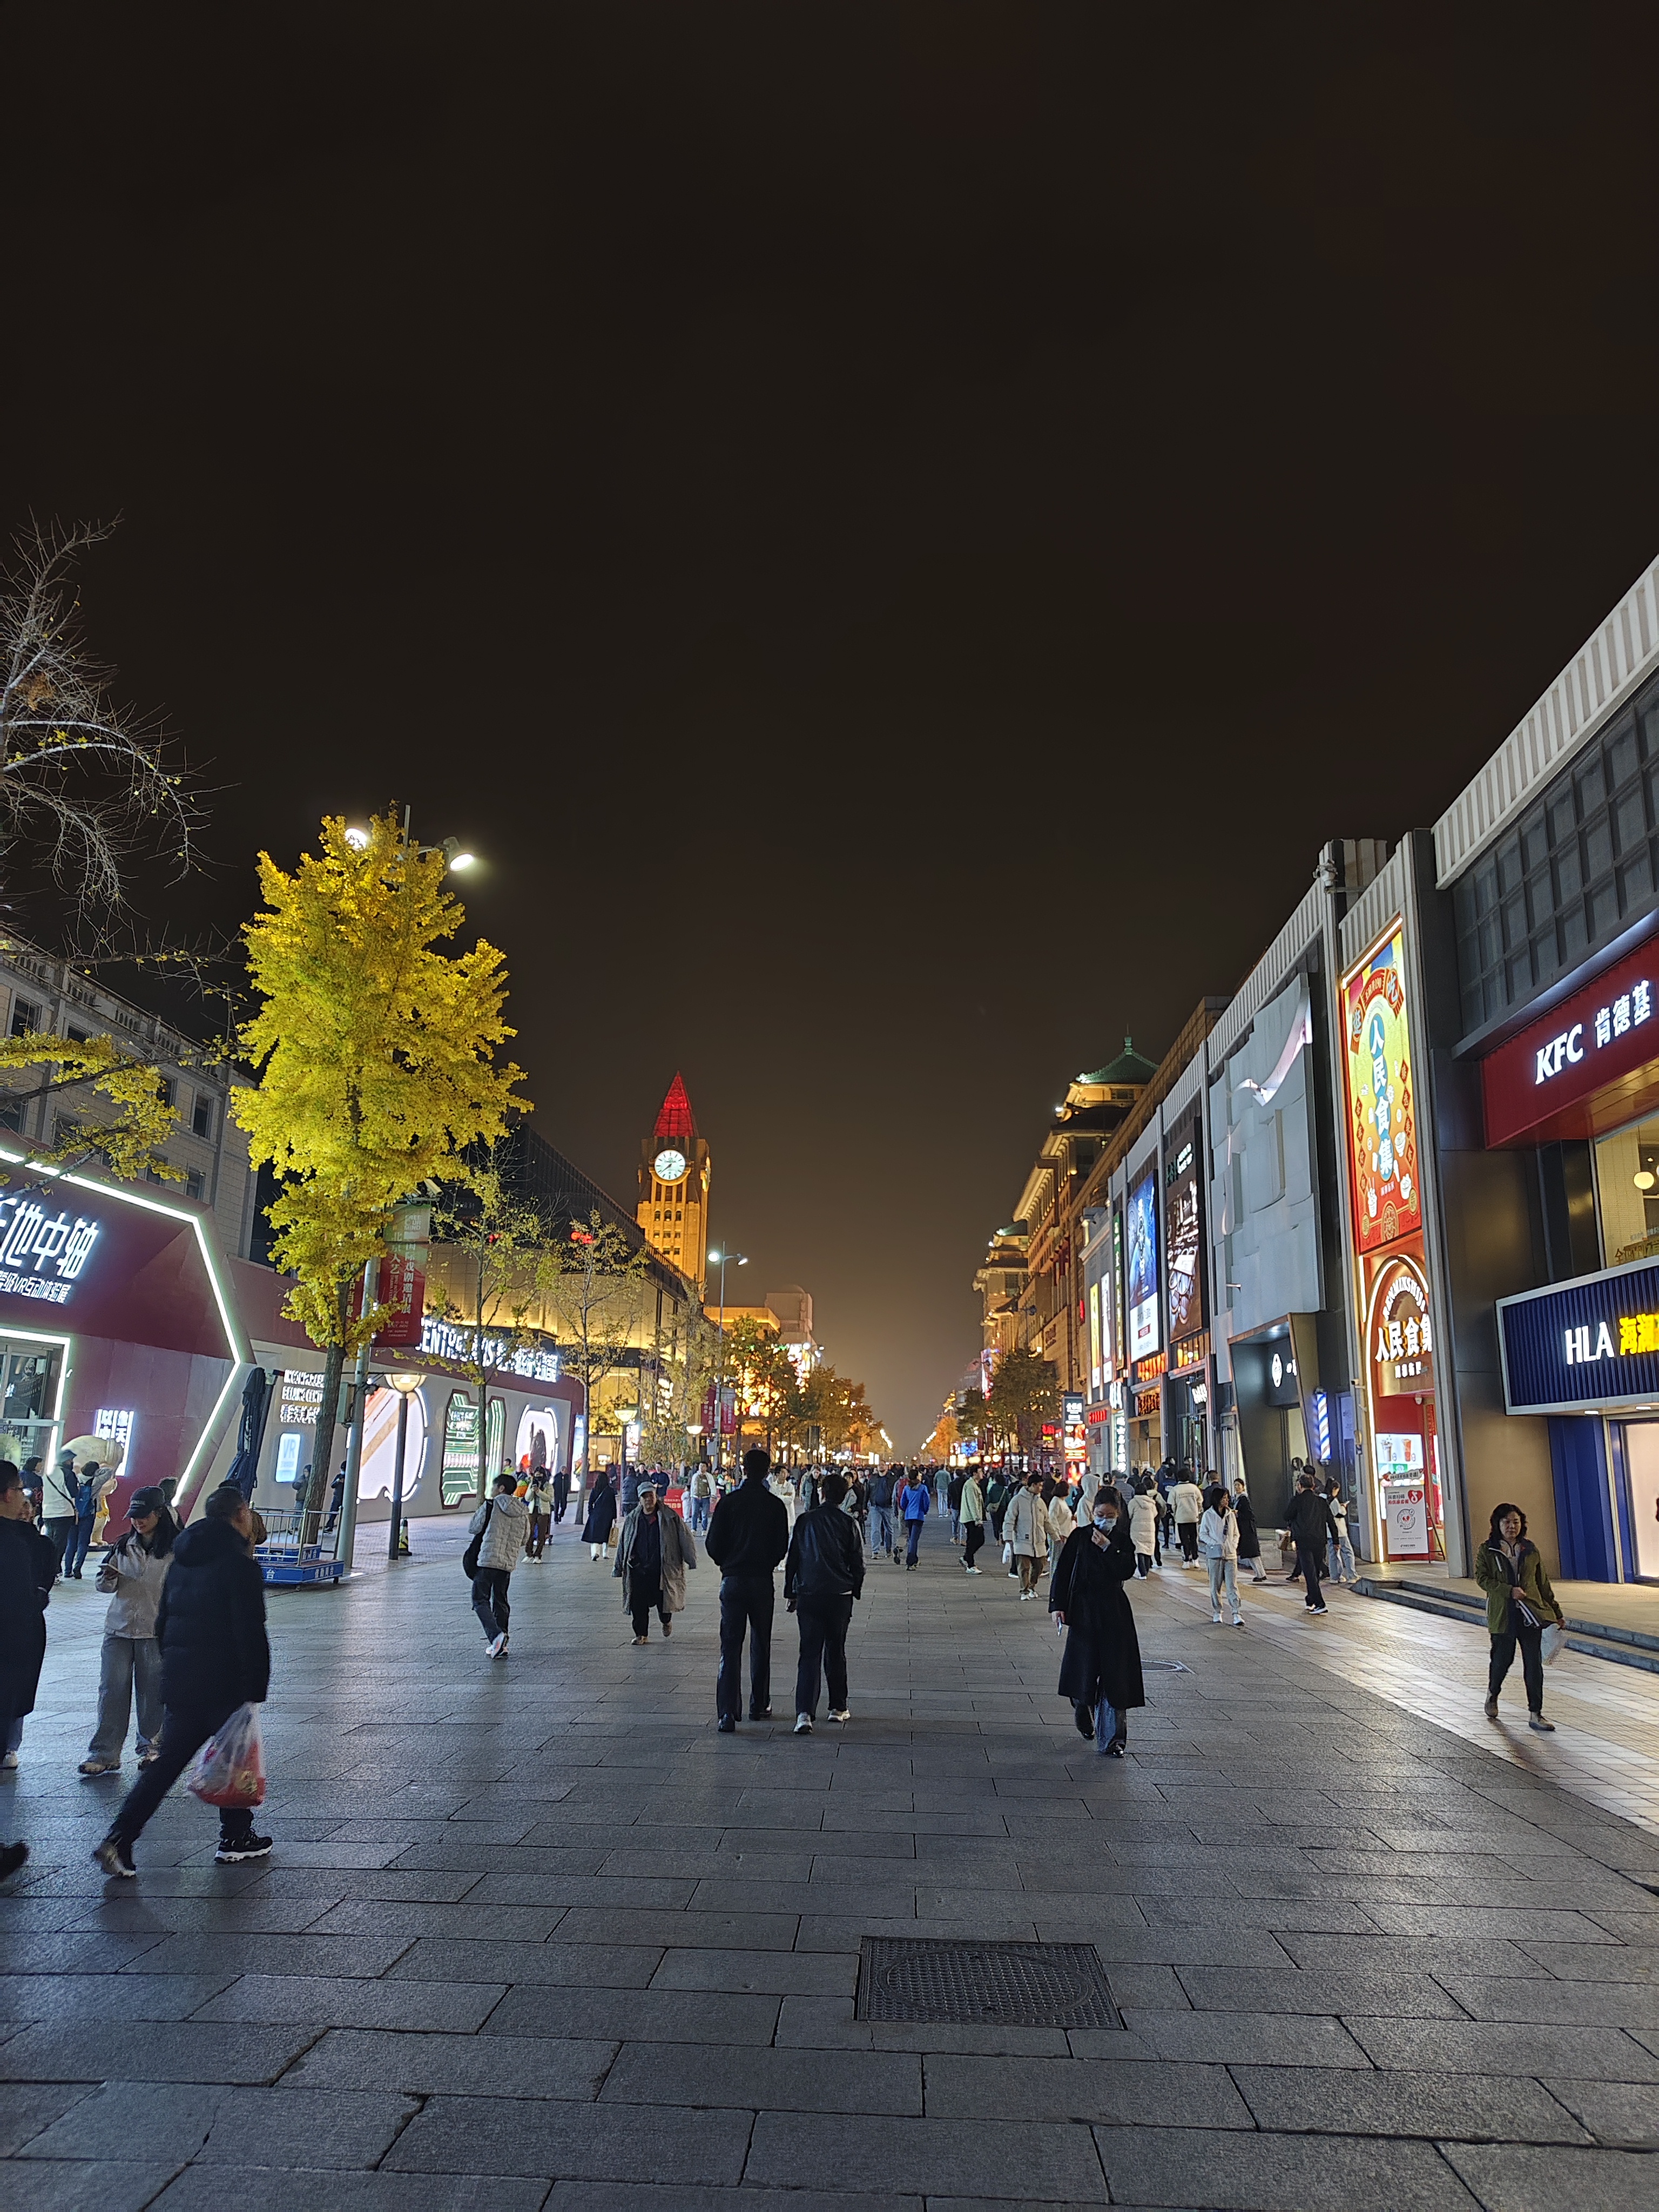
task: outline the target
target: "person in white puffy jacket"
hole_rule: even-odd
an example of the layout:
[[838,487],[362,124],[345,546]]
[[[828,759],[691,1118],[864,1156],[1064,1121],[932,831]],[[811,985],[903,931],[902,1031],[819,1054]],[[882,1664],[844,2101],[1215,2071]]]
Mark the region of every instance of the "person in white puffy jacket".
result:
[[1136,1492],[1131,1498],[1129,1508],[1129,1523],[1132,1545],[1136,1556],[1137,1571],[1143,1579],[1153,1571],[1158,1551],[1158,1501],[1155,1492],[1150,1489]]
[[1078,1524],[1066,1491],[1059,1490],[1048,1503],[1045,1512],[1049,1541],[1049,1557],[1051,1561],[1057,1560],[1060,1550]]
[[1231,1510],[1224,1486],[1213,1483],[1205,1493],[1206,1509],[1199,1524],[1197,1542],[1208,1577],[1214,1624],[1222,1621],[1221,1604],[1224,1588],[1235,1627],[1243,1626],[1237,1577],[1238,1533],[1237,1519]]
[[471,1516],[469,1534],[480,1538],[476,1573],[472,1583],[472,1607],[486,1637],[488,1655],[492,1660],[501,1658],[507,1645],[510,1615],[508,1589],[512,1572],[524,1552],[530,1516],[526,1501],[516,1495],[516,1477],[508,1470],[497,1476],[492,1497]]

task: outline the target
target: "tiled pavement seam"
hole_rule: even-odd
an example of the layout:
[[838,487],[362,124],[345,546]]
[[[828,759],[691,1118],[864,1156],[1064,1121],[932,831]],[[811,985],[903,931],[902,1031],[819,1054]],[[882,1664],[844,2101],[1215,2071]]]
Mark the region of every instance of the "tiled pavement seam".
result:
[[[613,1596],[564,1560],[522,1603],[557,1663],[534,1673],[535,1719],[477,1664],[468,1625],[422,1623],[422,1653],[392,1723],[343,1682],[439,1570],[382,1580],[381,1619],[287,1620],[271,1734],[281,1856],[267,1872],[204,1868],[200,1813],[170,1805],[145,1843],[146,1877],[109,1905],[75,1865],[87,1833],[84,1788],[42,1801],[40,1872],[0,1918],[0,2115],[16,2111],[19,2203],[190,2203],[217,2186],[210,2115],[230,2103],[241,2142],[281,2151],[238,2176],[237,2203],[277,2202],[291,2172],[327,2173],[327,2202],[369,2205],[731,2206],[733,2212],[1057,2202],[1322,2207],[1353,2195],[1385,2143],[1391,2186],[1405,2203],[1517,2206],[1546,2181],[1586,2205],[1650,2200],[1654,2162],[1616,2146],[1656,2136],[1655,1904],[1626,1877],[1654,1867],[1650,1844],[1350,1687],[1310,1678],[1248,1636],[1217,1654],[1163,1595],[1137,1593],[1147,1649],[1185,1658],[1190,1675],[1158,1678],[1125,1766],[1106,1773],[1059,1726],[1053,1641],[930,1559],[921,1576],[874,1589],[854,1641],[855,1726],[843,1741],[709,1732],[708,1618],[647,1655],[621,1650]],[[1127,2016],[1121,2033],[888,2028],[853,2017],[858,1936],[920,1933],[1077,1935],[1097,1942]],[[119,2124],[133,2094],[59,2087],[143,2009],[141,2089],[158,2114],[149,2143]],[[52,1733],[30,1724],[30,1769]]]

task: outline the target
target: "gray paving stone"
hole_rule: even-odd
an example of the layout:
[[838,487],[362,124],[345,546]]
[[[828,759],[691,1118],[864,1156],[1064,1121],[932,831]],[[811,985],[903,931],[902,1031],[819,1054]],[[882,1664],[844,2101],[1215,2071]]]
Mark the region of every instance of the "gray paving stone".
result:
[[[1068,2057],[1066,2032],[1052,2028],[1006,2027],[990,2028],[948,2023],[865,2022],[854,2018],[854,1999],[849,1995],[837,1998],[798,1996],[784,1997],[774,2039],[777,2046],[817,2050],[879,2051]],[[1127,2056],[1150,2057],[1150,2048],[1121,2035],[1116,2039]]]
[[139,2212],[156,2198],[177,2168],[164,2162],[108,2163],[91,2160],[19,2162],[8,2169],[4,2185],[8,2212]]
[[[1348,2014],[1456,2019],[1463,2016],[1462,2008],[1438,1981],[1424,1973],[1380,1967],[1328,1974],[1291,1969],[1209,1968],[1182,1966],[1174,1971],[1180,1986],[1194,2008],[1222,2011]],[[1532,1989],[1536,2011],[1538,1984],[1522,1982],[1514,1986]]]
[[505,1984],[374,1980],[311,1977],[246,1976],[191,2014],[197,2021],[245,2021],[404,2031],[476,2032],[505,1994]]
[[341,1902],[311,1923],[309,1933],[330,1938],[341,1935],[410,1941],[422,1937],[527,1943],[544,1943],[567,1916],[562,1907],[473,1904],[409,1904],[351,1899]]
[[864,2112],[874,2114],[922,2114],[921,2058],[902,2054],[747,2045],[698,2045],[695,2062],[689,2064],[684,2044],[630,2043],[624,2045],[604,2083],[600,2104],[629,2106],[723,2107],[787,2112]]
[[1526,2023],[1422,2021],[1354,2019],[1346,2025],[1376,2066],[1421,2071],[1540,2076],[1545,2075],[1634,2082],[1659,2081],[1659,2059],[1620,2029],[1558,2024],[1545,2019]]
[[[32,2139],[20,2154],[23,2159],[81,2159],[125,2162],[131,2160],[179,2165],[189,2162],[204,2146],[225,2097],[236,2094],[228,2085],[110,2080],[73,2106],[65,2116]],[[142,2125],[135,2123],[140,2110],[144,2115]]]
[[[1197,2063],[1308,2066],[1337,2069],[1367,2069],[1371,2062],[1343,2024],[1336,2020],[1301,2014],[1180,2011],[1167,2013],[1127,2009],[1123,2015],[1126,2028],[1166,2060]],[[1080,2056],[1100,2056],[1101,2031],[1072,2031],[1071,2045]]]
[[[141,2041],[145,2079],[155,2083],[255,2084],[273,2081],[311,2042],[315,2031],[242,2024],[211,2027],[183,2022],[146,2024]],[[52,2025],[34,2027],[0,2045],[0,2080],[43,2081],[106,2079],[110,2054],[103,2039],[77,2026]]]
[[167,1938],[161,1931],[147,1936],[58,1936],[0,1939],[0,1975],[107,1974],[157,1948]]
[[1432,2139],[1445,2137],[1531,2143],[1582,2143],[1589,2138],[1569,2110],[1535,2081],[1492,2075],[1335,2072],[1325,2073],[1310,2068],[1239,2065],[1231,2073],[1261,2130]]
[[[356,2172],[293,2167],[242,2167],[228,2197],[237,2212],[538,2212],[548,2193],[546,2179],[392,2172]],[[227,2212],[228,2187],[222,2166],[203,2165],[189,2167],[155,2201],[156,2212]],[[99,2200],[88,2199],[85,2212],[100,2212]]]
[[546,2212],[931,2212],[934,2202],[918,2196],[844,2194],[809,2189],[781,2191],[744,2187],[735,2192],[723,2189],[672,2188],[582,2180],[559,2180],[548,2198]]
[[512,1989],[485,2024],[484,2039],[524,2035],[682,2043],[769,2044],[778,2017],[781,2000],[774,1995],[650,1989],[646,1990],[584,1990],[526,1984]]
[[96,2093],[88,2085],[34,2084],[9,2084],[0,2087],[0,2157],[9,2157],[74,2106]]
[[[751,2124],[750,2115],[740,2112],[683,2110],[670,2125],[645,2128],[618,2125],[616,2113],[590,2106],[437,2096],[404,2131],[386,2158],[383,2171],[474,2172],[480,2141],[490,2143],[492,2171],[607,2180],[734,2186],[742,2174]],[[873,2119],[872,2127],[898,2124]]]
[[542,1945],[470,1943],[447,1939],[420,1939],[408,1947],[386,1977],[389,1980],[478,1980],[600,1988],[644,1988],[650,1983],[665,1954],[659,1946],[566,1944],[556,1941]]
[[[950,2055],[926,2058],[926,2108],[928,2118],[979,2121],[987,2112],[1016,2111],[1023,2119],[1133,2124],[1162,2110],[1169,2100],[1170,2075],[1165,2065],[1133,2059],[980,2057]],[[1224,2067],[1194,2064],[1182,2068],[1180,2094],[1171,2117],[1181,2126],[1231,2129],[1252,2127],[1252,2114]]]
[[1593,2212],[1650,2212],[1659,2179],[1659,2166],[1651,2155],[1607,2149],[1572,2150],[1447,2143],[1443,2154],[1487,2212],[1540,2212],[1540,2208],[1574,2204],[1593,2209]]
[[539,2098],[573,2102],[591,2102],[617,2052],[616,2042],[525,2037],[512,2039],[411,2032],[390,2034],[338,2028],[325,2034],[283,2079],[283,2090],[390,2088],[413,2096],[447,2095],[493,2100]]
[[118,1977],[112,1975],[21,1976],[0,1978],[0,2019],[35,2021],[146,2021],[184,2020],[226,1987],[231,1978],[228,1974]]
[[126,1961],[122,1975],[202,1973],[295,1975],[313,1974],[329,1978],[376,1978],[389,1969],[408,1947],[410,1939],[310,1936],[183,1934],[168,1936]]
[[[1352,2205],[1374,2201],[1380,2180],[1377,2145],[1362,2137],[1220,2134],[1170,2129],[1100,2129],[1094,2131],[1115,2205],[1221,2208],[1221,2212],[1350,2212]],[[1399,2142],[1387,2146],[1385,2195],[1391,2212],[1474,2212],[1468,2192],[1431,2144]]]
[[1659,2149],[1659,2085],[1551,2080],[1543,2085],[1604,2144]]
[[574,1907],[564,1915],[558,1929],[561,1942],[614,1944],[620,1939],[637,1943],[656,1942],[665,1948],[751,1948],[787,1951],[794,1948],[797,1920],[793,1914],[670,1911],[637,1909],[620,1917],[604,1907]]
[[[1555,1980],[1541,2004],[1552,2020],[1589,2026],[1619,2027],[1636,2031],[1659,2030],[1659,1983]],[[1539,2017],[1541,1996],[1537,1981],[1502,1977],[1446,1977],[1445,1988],[1460,2007],[1476,2019],[1522,2022]]]
[[968,2129],[957,2122],[874,2117],[762,2112],[756,2120],[744,2174],[745,2182],[786,2190],[803,2175],[832,2175],[849,2191],[969,2194],[978,2197],[1094,2203],[1107,2202],[1098,2158],[1087,2129],[998,2118],[994,2125]]
[[1525,1947],[1526,1967],[1564,1980],[1659,1984],[1659,1946],[1586,1947],[1582,1945],[1529,1944]]
[[847,1954],[796,1952],[729,1951],[688,1948],[666,1950],[650,1983],[653,1989],[842,1996],[851,1992],[856,1983],[857,1961]]

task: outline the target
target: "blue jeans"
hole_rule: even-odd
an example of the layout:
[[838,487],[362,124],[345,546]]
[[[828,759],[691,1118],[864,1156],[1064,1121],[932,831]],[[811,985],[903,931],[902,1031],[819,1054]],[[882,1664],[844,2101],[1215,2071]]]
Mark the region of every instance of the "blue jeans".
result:
[[893,1530],[890,1510],[885,1506],[871,1505],[869,1519],[871,1547],[873,1556],[890,1555],[893,1549]]
[[64,1571],[66,1576],[79,1576],[89,1549],[95,1520],[95,1515],[77,1516],[64,1556]]
[[701,1498],[694,1496],[691,1500],[691,1525],[694,1532],[702,1532],[708,1528],[710,1512],[710,1500],[707,1498]]
[[1119,1729],[1119,1717],[1115,1708],[1103,1698],[1096,1708],[1096,1735],[1097,1754],[1106,1755],[1111,1744],[1117,1739]]
[[1356,1570],[1355,1558],[1345,1523],[1341,1535],[1336,1540],[1328,1539],[1328,1575],[1333,1581],[1341,1580],[1345,1574],[1349,1580],[1355,1579]]
[[906,1565],[916,1565],[919,1544],[923,1524],[920,1518],[906,1521],[907,1547],[906,1552]]

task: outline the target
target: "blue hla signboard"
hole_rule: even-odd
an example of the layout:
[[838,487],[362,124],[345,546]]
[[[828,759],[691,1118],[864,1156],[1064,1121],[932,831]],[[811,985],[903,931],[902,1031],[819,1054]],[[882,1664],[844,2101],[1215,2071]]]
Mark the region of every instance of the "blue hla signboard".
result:
[[1507,1409],[1511,1413],[1570,1412],[1624,1405],[1659,1404],[1659,1264],[1644,1261],[1498,1302],[1498,1315]]

